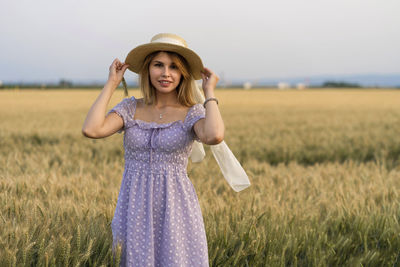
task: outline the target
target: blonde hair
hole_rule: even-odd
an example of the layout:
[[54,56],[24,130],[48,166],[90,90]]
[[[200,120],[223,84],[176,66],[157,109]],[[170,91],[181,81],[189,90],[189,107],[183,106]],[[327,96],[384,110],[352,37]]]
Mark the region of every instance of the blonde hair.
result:
[[193,106],[196,102],[195,100],[194,89],[192,84],[194,80],[191,72],[190,67],[184,57],[178,54],[173,52],[163,51],[158,51],[150,54],[146,57],[144,61],[141,69],[139,73],[139,82],[142,95],[146,104],[153,104],[156,100],[156,90],[151,83],[150,79],[149,68],[150,64],[156,55],[157,56],[160,52],[164,52],[168,54],[181,73],[181,79],[176,89],[178,97],[178,101],[181,105],[189,107]]

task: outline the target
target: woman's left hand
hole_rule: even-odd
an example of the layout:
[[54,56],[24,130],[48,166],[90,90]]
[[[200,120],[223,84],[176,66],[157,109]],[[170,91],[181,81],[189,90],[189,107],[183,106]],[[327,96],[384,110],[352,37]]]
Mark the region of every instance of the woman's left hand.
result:
[[213,92],[219,80],[219,78],[214,72],[207,68],[203,68],[205,69],[201,72],[203,82],[202,83],[202,87],[205,94]]

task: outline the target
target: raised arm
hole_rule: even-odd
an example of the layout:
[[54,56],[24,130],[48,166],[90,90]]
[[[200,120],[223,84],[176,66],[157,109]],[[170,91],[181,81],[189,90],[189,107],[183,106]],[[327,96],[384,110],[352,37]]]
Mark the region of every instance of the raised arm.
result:
[[82,128],[82,132],[84,136],[91,138],[101,138],[109,136],[113,134],[123,127],[123,122],[122,118],[115,113],[111,113],[107,116],[105,116],[107,107],[112,95],[120,83],[125,72],[129,65],[121,63],[118,59],[115,59],[111,65],[109,69],[109,75],[108,80],[105,85],[100,94],[95,101],[91,107],[87,115]]
[[[224,137],[224,133],[225,129],[224,124],[216,101],[208,101],[205,105],[206,112],[205,115],[205,119],[202,119],[195,123],[194,130],[196,134],[202,142],[209,145],[213,145],[218,144],[223,141]],[[214,91],[217,83],[219,79],[217,75],[207,68],[204,68],[202,75],[203,82],[202,85],[205,97],[206,100],[211,98],[215,98]]]

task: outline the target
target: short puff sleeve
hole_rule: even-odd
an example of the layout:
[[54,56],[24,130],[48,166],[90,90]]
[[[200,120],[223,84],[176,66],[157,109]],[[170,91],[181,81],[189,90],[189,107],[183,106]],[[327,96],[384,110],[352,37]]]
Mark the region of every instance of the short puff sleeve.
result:
[[193,127],[195,123],[201,119],[205,118],[205,108],[200,104],[196,104],[190,108],[187,119],[186,124],[188,128],[191,132],[192,138],[197,141],[201,142],[194,131]]
[[109,111],[107,115],[113,112],[120,116],[123,120],[124,126],[117,132],[120,133],[127,128],[126,127],[133,118],[134,116],[134,112],[135,100],[136,100],[133,96],[130,98],[126,98],[116,105]]

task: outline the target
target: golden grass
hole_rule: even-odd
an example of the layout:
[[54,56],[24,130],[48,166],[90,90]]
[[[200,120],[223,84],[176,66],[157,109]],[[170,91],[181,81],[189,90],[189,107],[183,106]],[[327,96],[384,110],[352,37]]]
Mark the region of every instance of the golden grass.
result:
[[[219,90],[217,94],[226,126],[226,141],[246,169],[252,183],[251,187],[239,193],[233,192],[224,180],[209,152],[202,164],[189,164],[188,172],[199,196],[206,228],[211,266],[355,266],[359,265],[392,266],[400,263],[400,207],[399,203],[400,185],[399,157],[400,153],[400,90],[330,90],[288,91],[262,90]],[[112,260],[110,223],[116,203],[123,167],[122,135],[117,134],[104,140],[92,140],[82,137],[80,130],[86,113],[99,92],[95,90],[79,91],[20,90],[16,91],[0,91],[0,240],[0,266],[111,266],[117,264]],[[123,91],[117,91],[110,104],[110,108],[122,99]],[[139,96],[139,91],[130,90],[130,94]]]

